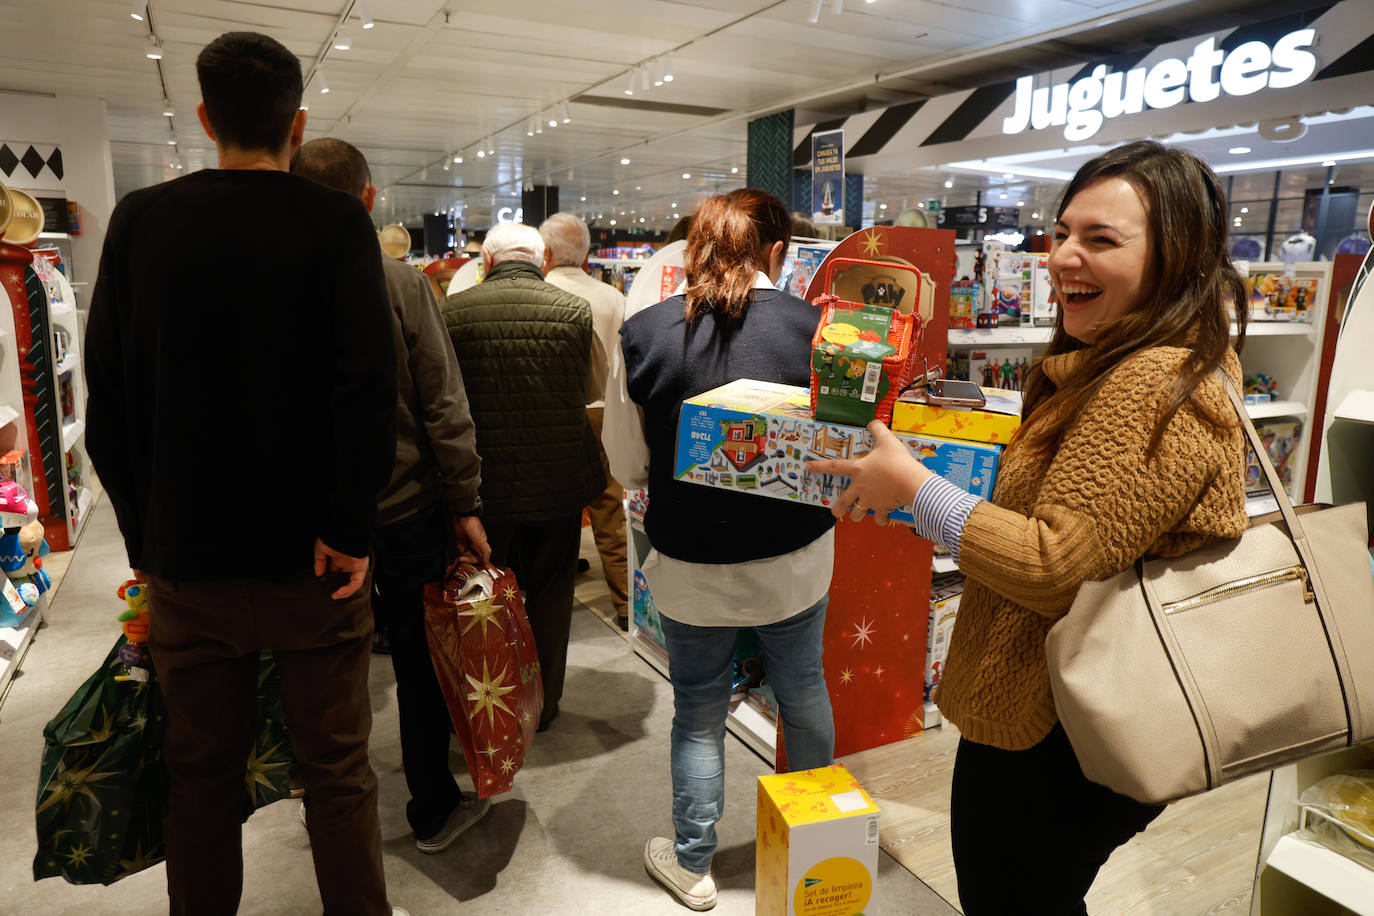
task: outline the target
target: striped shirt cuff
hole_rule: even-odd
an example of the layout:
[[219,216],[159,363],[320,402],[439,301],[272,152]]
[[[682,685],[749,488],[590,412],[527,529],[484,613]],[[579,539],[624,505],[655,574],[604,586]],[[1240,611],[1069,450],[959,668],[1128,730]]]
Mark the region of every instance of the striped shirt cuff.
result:
[[982,500],[949,482],[939,475],[932,475],[919,488],[912,501],[913,527],[918,535],[940,543],[949,551],[957,563],[963,529],[971,510]]

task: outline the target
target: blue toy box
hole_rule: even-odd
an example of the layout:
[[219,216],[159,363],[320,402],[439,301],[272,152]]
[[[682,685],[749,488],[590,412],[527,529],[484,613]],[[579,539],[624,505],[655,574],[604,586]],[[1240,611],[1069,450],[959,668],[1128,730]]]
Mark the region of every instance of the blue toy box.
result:
[[[811,417],[809,389],[751,380],[738,380],[683,402],[675,460],[675,478],[685,481],[829,508],[850,481],[845,477],[809,473],[803,462],[821,458],[858,458],[872,450],[872,438],[865,429],[818,421]],[[928,468],[971,493],[990,499],[1002,446],[899,432],[897,436],[915,451]],[[910,506],[902,506],[889,515],[890,520],[911,524]]]

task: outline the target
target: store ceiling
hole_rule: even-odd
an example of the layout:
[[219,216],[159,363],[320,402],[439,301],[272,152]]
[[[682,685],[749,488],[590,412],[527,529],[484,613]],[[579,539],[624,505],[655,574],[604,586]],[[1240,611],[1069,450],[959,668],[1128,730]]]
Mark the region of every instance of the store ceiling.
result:
[[[447,0],[304,0],[275,4],[219,0],[152,0],[144,23],[128,15],[142,0],[0,0],[0,89],[96,96],[107,99],[117,194],[176,176],[174,156],[190,170],[216,164],[213,146],[196,122],[195,55],[221,32],[244,29],[270,33],[300,57],[307,76],[308,138],[328,135],[350,140],[364,151],[387,198],[378,204],[377,217],[414,223],[422,212],[458,207],[467,226],[486,227],[501,206],[517,207],[522,183],[559,184],[562,208],[593,219],[664,229],[709,193],[743,183],[748,119],[793,107],[800,123],[866,110],[1270,17],[1274,5],[1256,0],[865,0],[507,0],[499,4]],[[942,173],[869,176],[865,197],[901,202],[945,193]],[[633,69],[646,64],[650,83],[670,52],[673,81],[625,94]],[[1002,179],[960,176],[960,191],[997,189]],[[160,64],[144,57],[152,26],[164,49]],[[1044,196],[1030,184],[1009,193]],[[362,29],[362,12],[375,16],[375,28]],[[348,50],[334,49],[336,34],[352,43]],[[175,114],[162,116],[164,88]],[[1318,5],[1299,0],[1283,10]],[[540,133],[526,135],[536,117]],[[819,22],[807,21],[819,4]]]

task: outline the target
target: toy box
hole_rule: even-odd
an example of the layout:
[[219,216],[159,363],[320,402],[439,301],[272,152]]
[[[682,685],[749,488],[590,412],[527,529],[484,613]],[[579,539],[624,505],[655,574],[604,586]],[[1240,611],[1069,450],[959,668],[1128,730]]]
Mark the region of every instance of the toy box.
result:
[[[684,401],[679,423],[674,475],[682,481],[828,507],[850,482],[845,477],[809,473],[803,462],[820,458],[858,458],[870,451],[873,443],[866,429],[818,421],[811,418],[808,389],[752,380],[739,380]],[[898,433],[898,437],[917,453],[927,467],[975,495],[990,498],[1002,446],[921,434]],[[910,507],[902,506],[889,515],[891,520],[911,524]]]
[[756,916],[873,916],[871,905],[878,865],[880,820],[879,807],[845,768],[836,764],[824,768],[759,777],[756,856]]
[[928,628],[926,662],[924,682],[924,700],[929,701],[935,687],[939,683],[964,586],[964,576],[956,572],[940,575],[932,579]]
[[912,392],[899,398],[895,406],[891,427],[895,432],[915,433],[1006,445],[1021,423],[1021,392],[994,388],[982,388],[986,403],[983,409],[973,409],[938,406],[917,402]]
[[[1301,421],[1289,418],[1265,419],[1255,423],[1256,430],[1264,444],[1282,484],[1292,498],[1291,490],[1293,471],[1293,465],[1296,461],[1304,426]],[[1268,488],[1263,471],[1253,450],[1247,446],[1246,493],[1268,493]]]
[[950,296],[949,328],[970,329],[975,327],[975,314],[981,295],[981,285],[978,281],[965,278],[952,282]]

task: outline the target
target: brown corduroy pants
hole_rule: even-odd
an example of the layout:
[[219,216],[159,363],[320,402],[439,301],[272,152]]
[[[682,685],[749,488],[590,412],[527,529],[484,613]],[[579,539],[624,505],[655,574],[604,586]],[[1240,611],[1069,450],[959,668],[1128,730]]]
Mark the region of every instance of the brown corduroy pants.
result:
[[242,825],[246,763],[254,741],[258,652],[270,648],[279,666],[286,723],[309,802],[308,827],[318,887],[326,916],[389,916],[383,870],[376,776],[368,762],[368,740],[372,721],[367,681],[374,619],[369,605],[370,580],[351,597],[336,602],[329,596],[346,578],[335,572],[318,579],[308,570],[283,580],[242,579],[184,582],[152,579],[149,590],[151,615],[150,649],[170,715],[164,754],[170,777],[169,805],[164,824],[170,913],[215,916],[237,912],[243,884]]

